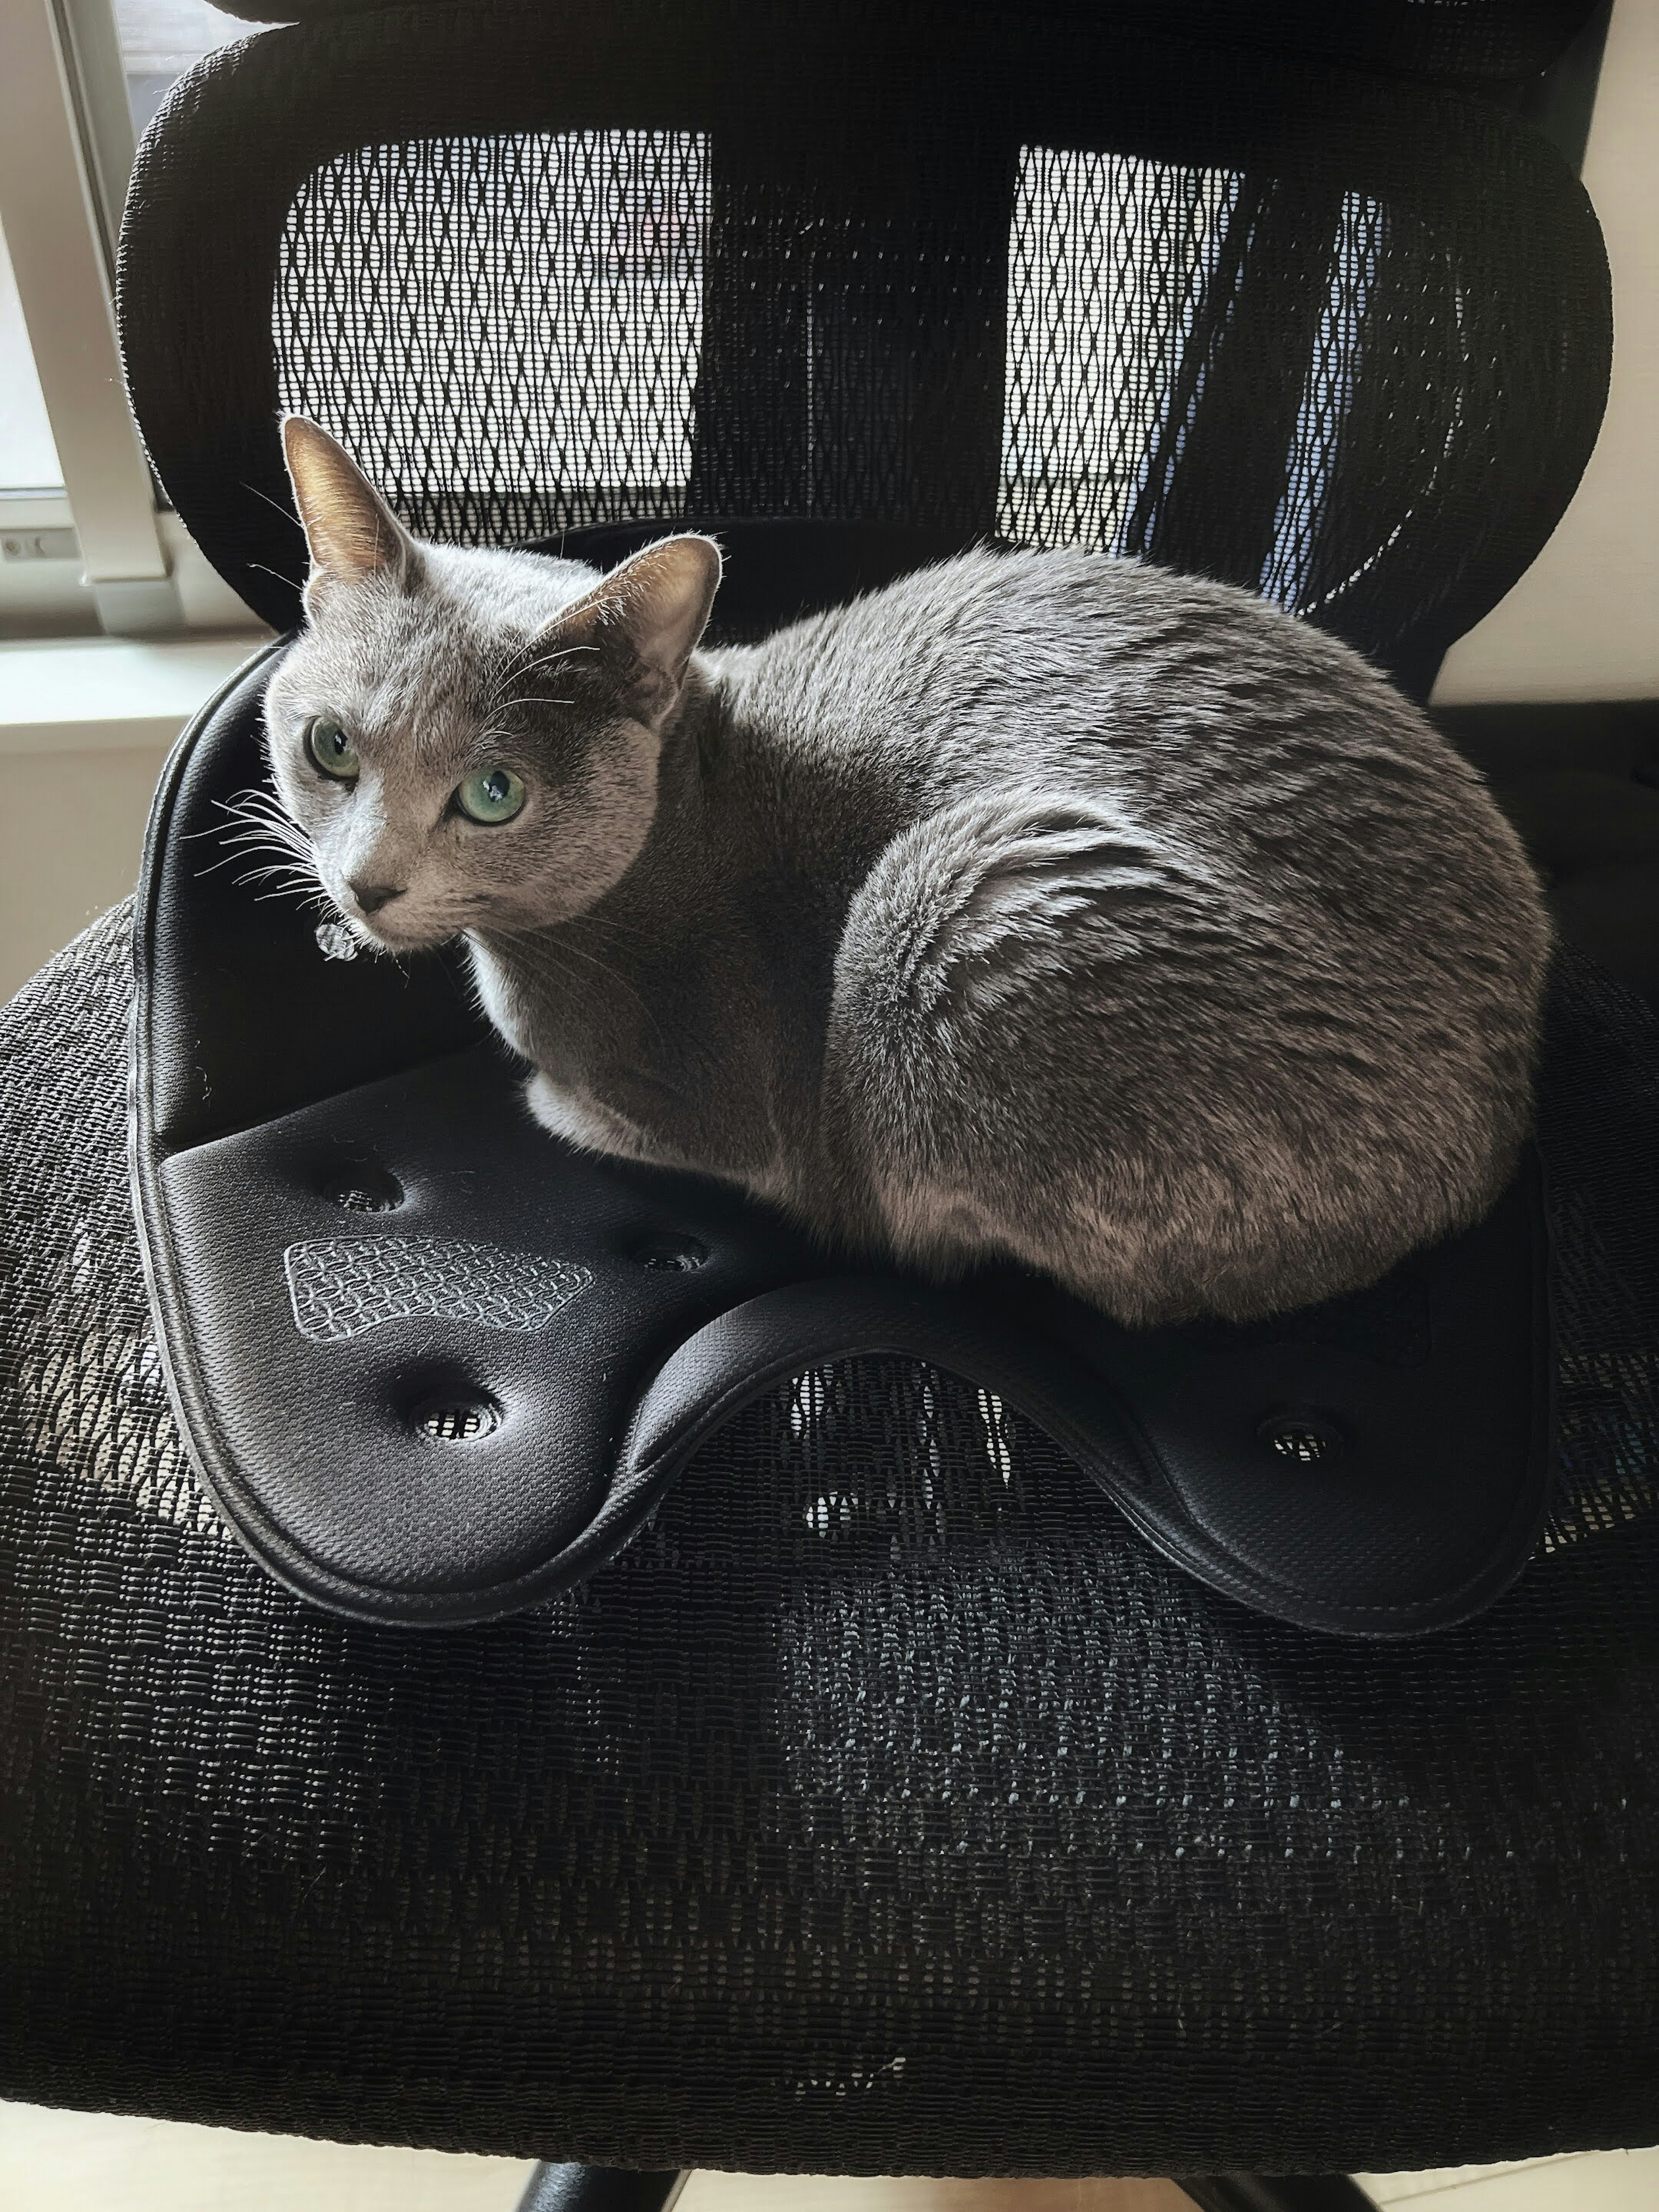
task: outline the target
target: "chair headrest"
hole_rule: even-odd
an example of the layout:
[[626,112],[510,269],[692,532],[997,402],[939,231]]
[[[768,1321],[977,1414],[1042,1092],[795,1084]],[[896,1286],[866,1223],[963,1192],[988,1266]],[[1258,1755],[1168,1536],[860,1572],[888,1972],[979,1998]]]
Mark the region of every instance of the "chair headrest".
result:
[[281,410],[305,411],[343,439],[418,533],[459,543],[521,543],[599,523],[798,515],[1125,551],[1255,587],[1339,632],[1424,692],[1445,645],[1490,608],[1534,558],[1571,496],[1599,427],[1611,354],[1607,270],[1593,211],[1555,151],[1491,102],[1298,59],[1128,41],[1114,18],[1067,15],[1024,39],[1003,17],[963,11],[942,40],[931,12],[715,19],[626,0],[568,15],[505,1],[489,8],[372,10],[315,19],[213,55],[174,92],[141,149],[123,237],[120,310],[131,392],[155,466],[182,517],[219,571],[276,628],[296,620],[301,555],[276,434]]
[[[1150,33],[1195,44],[1235,46],[1325,57],[1433,76],[1516,80],[1539,74],[1556,59],[1593,12],[1594,0],[1353,0],[1339,10],[1320,0],[1040,0],[1040,4],[1000,16],[1005,35],[1041,41],[1049,23],[1067,19],[1103,24],[1120,33]],[[260,25],[308,22],[388,8],[393,0],[215,0],[222,11]],[[708,31],[765,13],[789,18],[793,8],[783,0],[701,0],[697,17]],[[842,0],[837,12],[850,19],[878,19],[885,11],[867,0]],[[492,0],[474,0],[468,12],[477,35],[486,36]],[[956,29],[965,10],[910,9]],[[826,0],[811,0],[810,10],[796,0],[793,13],[822,18]]]

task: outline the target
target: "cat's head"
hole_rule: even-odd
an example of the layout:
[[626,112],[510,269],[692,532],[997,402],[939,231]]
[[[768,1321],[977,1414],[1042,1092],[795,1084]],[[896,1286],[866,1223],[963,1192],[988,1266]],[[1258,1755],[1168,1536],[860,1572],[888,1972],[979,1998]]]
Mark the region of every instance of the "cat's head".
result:
[[311,555],[305,629],[271,679],[265,708],[270,765],[283,808],[305,835],[320,884],[358,934],[398,952],[441,943],[465,930],[518,931],[567,919],[589,907],[620,879],[643,848],[655,815],[660,746],[680,702],[720,574],[720,550],[708,538],[680,535],[649,546],[606,576],[580,562],[532,554],[440,548],[414,540],[333,438],[297,416],[283,422],[284,450]]

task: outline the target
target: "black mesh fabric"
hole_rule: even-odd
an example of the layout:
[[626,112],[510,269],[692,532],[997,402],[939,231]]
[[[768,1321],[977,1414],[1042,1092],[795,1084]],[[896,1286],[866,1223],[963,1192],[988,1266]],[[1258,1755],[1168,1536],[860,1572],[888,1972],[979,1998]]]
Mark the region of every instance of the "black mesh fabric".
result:
[[300,189],[284,223],[273,321],[282,405],[325,422],[387,489],[418,533],[447,542],[497,544],[545,538],[577,525],[670,517],[683,512],[691,465],[691,420],[700,346],[708,192],[706,140],[694,132],[585,131],[360,147],[319,169]]
[[1563,1487],[1539,1556],[1487,1616],[1415,1646],[1356,1646],[1295,1632],[1238,1610],[1159,1560],[1045,1439],[964,1384],[878,1362],[808,1375],[752,1407],[707,1449],[623,1555],[546,1611],[481,1629],[419,1634],[343,1623],[291,1599],[228,1540],[180,1454],[158,1375],[126,1195],[122,1044],[128,989],[124,918],[114,915],[49,967],[0,1023],[0,2080],[9,2095],[316,2132],[627,2163],[921,2172],[1390,2168],[1650,2141],[1659,2133],[1659,1641],[1652,1594],[1659,1571],[1659,1196],[1629,1166],[1659,1157],[1659,1023],[1595,969],[1568,963],[1553,1010],[1542,1116],[1560,1252]]
[[1069,18],[1025,36],[1013,19],[904,9],[853,36],[841,18],[719,35],[720,20],[656,15],[635,2],[568,22],[516,7],[396,9],[273,32],[203,64],[163,111],[142,151],[124,240],[121,309],[134,403],[163,483],[221,571],[277,627],[295,620],[302,556],[276,442],[277,410],[302,408],[348,441],[416,529],[463,544],[543,539],[588,522],[817,516],[1129,552],[1249,585],[1335,629],[1417,684],[1531,560],[1571,496],[1600,421],[1611,340],[1605,262],[1589,203],[1553,150],[1498,108],[1445,93],[1284,60],[1146,45]]
[[[1024,35],[1039,35],[1045,21],[1068,17],[1102,23],[1121,33],[1153,32],[1188,41],[1322,54],[1373,66],[1441,76],[1512,82],[1539,74],[1559,55],[1591,14],[1595,0],[1346,0],[1338,8],[1325,0],[1010,0],[1000,13]],[[223,12],[260,24],[312,21],[380,8],[386,0],[214,0]],[[727,0],[719,7],[702,0],[699,15],[738,24],[762,8],[773,17],[788,11],[787,0]],[[838,12],[851,21],[880,18],[884,11],[871,0],[839,0]],[[475,20],[485,24],[498,0],[472,0]],[[810,0],[809,13],[820,18],[836,6],[836,0]]]
[[[969,2172],[1386,2168],[1654,2139],[1659,1765],[1651,1601],[1659,1249],[1626,1170],[1658,1138],[1659,1042],[1641,1006],[1576,966],[1558,996],[1544,1117],[1561,1253],[1563,1489],[1540,1557],[1490,1614],[1418,1646],[1344,1646],[1249,1616],[1158,1559],[1045,1439],[971,1388],[893,1362],[811,1374],[751,1407],[705,1450],[622,1556],[546,1611],[477,1630],[417,1635],[339,1622],[289,1597],[225,1535],[180,1452],[157,1370],[126,1199],[121,1066],[128,971],[118,918],[55,962],[0,1022],[0,2079],[8,2094],[331,2134],[637,2164]],[[684,9],[621,0],[579,13],[503,4],[340,11],[213,58],[183,84],[145,142],[123,247],[122,313],[134,401],[160,475],[210,558],[274,622],[293,619],[299,565],[273,423],[297,404],[345,434],[417,527],[462,544],[550,537],[591,520],[817,515],[1131,550],[1260,586],[1416,678],[1524,568],[1565,506],[1599,422],[1609,343],[1605,264],[1588,204],[1553,155],[1492,105],[1348,70],[1130,39],[1146,9]],[[1576,9],[1444,4],[1249,10],[1262,40],[1287,24],[1351,60],[1516,77],[1542,64]]]

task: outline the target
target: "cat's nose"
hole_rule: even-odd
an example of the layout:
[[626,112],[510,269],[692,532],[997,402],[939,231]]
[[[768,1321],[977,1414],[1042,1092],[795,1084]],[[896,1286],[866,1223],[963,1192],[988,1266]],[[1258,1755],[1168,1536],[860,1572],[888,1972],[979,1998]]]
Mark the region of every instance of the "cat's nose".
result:
[[349,885],[355,901],[363,914],[371,915],[401,894],[405,885],[358,882],[354,880]]

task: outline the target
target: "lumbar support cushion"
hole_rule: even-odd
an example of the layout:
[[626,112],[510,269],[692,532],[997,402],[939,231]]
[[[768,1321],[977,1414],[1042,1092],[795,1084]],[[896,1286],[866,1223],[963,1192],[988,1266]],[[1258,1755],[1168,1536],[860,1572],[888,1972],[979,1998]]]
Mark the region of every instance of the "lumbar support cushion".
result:
[[1316,1630],[1372,1637],[1413,1635],[1463,1619],[1497,1596],[1525,1564],[1547,1507],[1552,1474],[1547,1214],[1535,1159],[1483,1224],[1338,1304],[1261,1324],[1128,1332],[1041,1280],[996,1272],[947,1292],[893,1273],[853,1275],[785,1220],[718,1184],[577,1154],[533,1125],[516,1070],[480,1024],[455,967],[331,959],[302,914],[251,899],[200,858],[223,803],[259,775],[258,729],[269,653],[197,720],[170,765],[154,816],[137,915],[133,1153],[136,1195],[157,1321],[183,1432],[228,1519],[258,1558],[289,1586],[337,1610],[410,1625],[481,1619],[538,1602],[616,1553],[699,1443],[746,1402],[798,1371],[859,1352],[901,1354],[965,1375],[1041,1423],[1157,1547],[1235,1600]]

